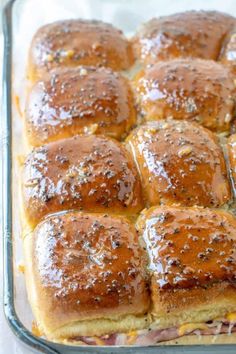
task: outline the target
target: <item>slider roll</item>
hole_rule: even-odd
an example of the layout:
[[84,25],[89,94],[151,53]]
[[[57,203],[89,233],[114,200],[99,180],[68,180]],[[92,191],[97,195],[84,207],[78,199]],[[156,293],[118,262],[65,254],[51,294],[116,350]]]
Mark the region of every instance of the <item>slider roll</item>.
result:
[[159,328],[177,326],[187,323],[199,323],[211,321],[217,318],[227,318],[227,314],[236,311],[236,293],[235,289],[236,277],[236,220],[232,214],[221,210],[213,210],[196,207],[189,208],[175,207],[154,207],[143,213],[138,222],[138,229],[146,245],[149,258],[149,270],[151,277],[152,313]]
[[219,55],[224,38],[232,29],[236,23],[235,18],[227,14],[215,11],[186,11],[186,12],[169,15],[158,18],[154,18],[143,24],[140,29],[133,38],[133,45],[136,58],[146,64],[152,64],[158,61],[165,61],[179,57],[184,58],[188,57],[217,60]]
[[83,67],[70,68],[53,70],[48,76],[35,84],[29,92],[26,104],[25,115],[25,131],[29,143],[34,146],[39,146],[49,142],[73,136],[77,134],[104,134],[119,139],[126,135],[137,119],[133,99],[133,95],[128,80],[118,73],[106,68]]
[[133,56],[131,44],[124,36],[122,31],[114,27],[110,24],[94,20],[73,19],[71,20],[58,21],[44,26],[38,30],[33,38],[29,52],[28,67],[28,78],[32,81],[42,78],[51,70],[55,68],[70,67],[76,67],[80,65],[99,66],[109,67],[118,71],[128,69],[133,62]]
[[78,136],[45,145],[35,149],[27,157],[23,169],[22,192],[25,215],[27,222],[34,227],[45,215],[64,210],[74,209],[95,212],[110,212],[129,216],[133,216],[143,208],[141,185],[138,173],[134,163],[128,151],[118,142],[112,139],[101,136],[89,135],[91,136]]
[[149,306],[149,296],[146,284],[146,277],[142,252],[139,246],[137,233],[133,225],[125,217],[111,216],[100,214],[89,214],[77,212],[63,213],[49,217],[37,226],[33,233],[26,236],[24,240],[24,245],[26,264],[26,278],[29,300],[39,327],[47,338],[54,340],[59,340],[89,335],[100,335],[118,332],[124,332],[142,328],[148,325],[147,311]]
[[185,121],[165,120],[155,121],[140,126],[130,134],[127,140],[127,147],[131,152],[136,163],[141,176],[144,194],[147,205],[170,204],[179,204],[187,206],[198,205],[212,207],[218,207],[228,202],[231,197],[230,186],[227,177],[226,167],[222,151],[216,137],[213,133],[197,124]]
[[169,117],[179,120],[184,120],[193,121],[204,126],[209,129],[218,132],[230,131],[231,122],[235,116],[235,86],[229,69],[221,64],[210,60],[194,59],[177,59],[172,61],[159,62],[137,74],[134,80],[134,89],[138,110],[143,116],[145,120],[154,120],[165,119]]

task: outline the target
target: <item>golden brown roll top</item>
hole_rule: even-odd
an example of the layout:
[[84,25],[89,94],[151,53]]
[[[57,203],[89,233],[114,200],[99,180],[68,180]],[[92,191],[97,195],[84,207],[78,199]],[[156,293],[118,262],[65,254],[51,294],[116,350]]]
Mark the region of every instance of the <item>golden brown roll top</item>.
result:
[[127,147],[132,153],[140,174],[145,198],[148,205],[169,204],[177,203],[187,206],[197,205],[206,206],[217,207],[228,202],[231,196],[224,158],[220,147],[214,134],[208,130],[195,123],[191,123],[186,121],[163,120],[156,122],[149,122],[140,126],[131,133],[127,140]]
[[132,215],[141,210],[143,206],[142,201],[140,180],[135,166],[130,155],[121,144],[114,140],[101,136],[90,135],[92,136],[78,136],[49,144],[35,149],[27,158],[24,165],[23,176],[23,201],[27,219],[30,224],[35,225],[41,218],[47,214],[63,210],[76,209],[99,212],[108,212]]
[[160,62],[151,67],[146,69],[138,74],[134,82],[134,86],[136,98],[140,111],[146,120],[156,120],[171,117],[175,119],[182,119],[194,121],[212,130],[220,132],[230,130],[230,124],[234,117],[235,101],[235,86],[233,82],[232,76],[227,68],[220,64],[213,61],[197,59],[177,59],[172,61]]
[[80,67],[76,68],[70,68],[52,71],[49,76],[45,79],[36,83],[31,90],[28,96],[25,114],[25,127],[28,139],[31,145],[38,146],[48,142],[76,135],[76,134],[92,132],[106,134],[119,139],[126,133],[135,122],[136,117],[132,93],[127,79],[109,69],[103,68]]
[[196,207],[191,208],[171,207],[154,207],[144,212],[137,224],[140,234],[144,240],[149,258],[149,269],[151,277],[151,289],[153,305],[152,313],[156,317],[158,326],[170,326],[192,322],[203,322],[226,317],[227,313],[234,312],[236,307],[236,293],[235,289],[236,273],[236,219],[232,214],[221,210],[213,210]]
[[[27,282],[30,300],[33,310],[42,330],[50,338],[91,334],[103,334],[102,321],[107,319],[110,326],[108,333],[118,330],[122,330],[122,319],[133,315],[133,322],[130,330],[135,328],[135,316],[141,316],[147,311],[149,304],[149,297],[146,284],[146,279],[141,252],[138,243],[138,235],[133,225],[123,217],[117,217],[99,214],[90,214],[76,212],[55,215],[47,218],[37,226],[33,234],[25,237],[25,246],[27,265]],[[114,327],[120,324],[120,328],[111,327],[114,320]],[[83,327],[84,322],[88,320],[87,327]],[[90,332],[96,329],[95,333]]]
[[71,20],[58,21],[41,27],[36,33],[32,41],[29,56],[29,65],[28,72],[29,78],[33,81],[39,77],[42,77],[53,68],[67,66],[89,65],[94,66],[104,66],[113,68],[115,70],[123,70],[128,68],[133,62],[133,57],[131,45],[124,36],[121,30],[117,29],[110,24],[101,22],[102,21],[77,19]]
[[223,281],[236,282],[236,221],[233,215],[221,210],[215,210],[196,208],[156,207],[158,208],[152,208],[144,214],[144,232],[143,236],[146,243],[150,259],[149,270],[154,273],[158,287],[163,288],[190,288],[196,286],[203,286],[207,284]]
[[236,23],[235,18],[224,13],[213,11],[186,11],[188,12],[179,13],[168,16],[152,19],[142,26],[140,30],[133,39],[135,53],[137,58],[147,64],[154,63],[160,60],[166,60],[178,57],[194,57],[217,60],[220,53],[222,43],[226,34],[229,32]]
[[227,35],[224,41],[219,59],[223,65],[225,65],[229,67],[235,77],[236,73],[236,26],[234,26],[233,30]]

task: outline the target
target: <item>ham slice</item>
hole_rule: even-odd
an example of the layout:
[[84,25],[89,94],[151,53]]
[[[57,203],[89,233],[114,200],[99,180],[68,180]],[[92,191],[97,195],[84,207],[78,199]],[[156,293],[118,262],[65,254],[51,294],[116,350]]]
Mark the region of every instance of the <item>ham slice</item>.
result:
[[[102,336],[98,338],[94,337],[79,337],[73,338],[73,341],[82,341],[86,345],[136,345],[143,346],[154,345],[161,342],[167,341],[181,337],[179,334],[179,330],[178,327],[172,327],[167,329],[157,330],[153,329],[149,330],[146,329],[141,331],[137,331],[137,334],[114,334]],[[196,329],[184,334],[186,335],[192,334],[201,335],[207,335],[230,334],[236,332],[236,323],[220,322],[213,322],[209,323],[206,323],[207,327],[206,329]]]

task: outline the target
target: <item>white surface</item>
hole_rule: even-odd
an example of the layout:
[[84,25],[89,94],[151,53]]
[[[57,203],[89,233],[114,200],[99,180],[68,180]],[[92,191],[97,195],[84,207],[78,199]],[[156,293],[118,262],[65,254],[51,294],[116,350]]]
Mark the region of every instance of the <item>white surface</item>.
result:
[[[32,35],[40,25],[62,18],[82,17],[87,18],[97,18],[109,22],[123,29],[129,35],[139,24],[151,17],[169,14],[170,13],[192,9],[216,9],[236,15],[236,0],[195,0],[118,0],[25,0],[27,1],[17,0],[21,6],[21,14],[17,29],[15,32],[15,53],[17,53],[17,58],[22,58],[16,64],[17,79],[15,83],[15,88],[18,92],[22,88],[24,69],[21,61],[25,62],[27,50]],[[30,349],[28,350],[16,341],[14,337],[10,332],[4,318],[1,305],[0,315],[0,354],[25,354],[32,353]],[[21,316],[25,315],[26,298],[24,292],[22,276],[17,275],[17,279],[21,285],[17,289],[17,305],[20,309]],[[2,281],[2,267],[0,267],[0,281]],[[0,297],[1,304],[2,304],[2,291]],[[0,45],[0,56],[2,52]],[[0,98],[2,96],[0,90]],[[0,57],[0,63],[2,62]],[[2,245],[0,241],[1,249]]]

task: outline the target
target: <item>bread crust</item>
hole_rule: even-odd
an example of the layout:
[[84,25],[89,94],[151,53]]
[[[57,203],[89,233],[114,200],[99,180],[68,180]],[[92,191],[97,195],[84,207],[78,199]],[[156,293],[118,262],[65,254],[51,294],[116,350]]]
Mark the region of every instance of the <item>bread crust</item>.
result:
[[197,205],[209,207],[217,207],[223,205],[229,201],[231,197],[230,186],[227,177],[226,167],[223,154],[216,137],[212,132],[194,123],[185,121],[163,120],[150,122],[140,126],[131,133],[126,140],[126,146],[131,152],[140,174],[143,187],[144,195],[147,205],[151,206],[161,204],[169,205],[178,203],[184,206],[190,206]]
[[232,75],[235,75],[236,73],[235,53],[236,49],[236,27],[234,26],[232,30],[225,36],[222,46],[221,51],[219,58],[219,60],[223,65],[228,66],[232,73]]
[[31,89],[27,98],[25,114],[25,130],[29,143],[34,146],[39,146],[49,142],[70,137],[79,134],[87,134],[92,133],[108,135],[117,139],[121,139],[130,129],[134,124],[136,120],[136,114],[133,99],[133,95],[127,79],[118,73],[106,68],[82,67],[76,68],[59,69],[51,71],[49,76],[36,83]]
[[146,64],[152,64],[160,60],[164,61],[178,57],[194,57],[217,60],[226,34],[234,27],[236,22],[235,18],[227,14],[215,11],[186,11],[186,12],[174,14],[158,18],[154,18],[145,23],[133,38],[133,45],[136,57]]
[[83,335],[95,335],[110,333],[121,330],[129,331],[134,329],[146,327],[148,323],[146,314],[149,306],[149,296],[147,288],[147,282],[143,264],[143,256],[138,244],[138,235],[133,225],[124,217],[99,214],[89,214],[77,212],[69,212],[48,217],[37,226],[33,233],[26,235],[23,242],[26,262],[26,278],[29,300],[40,328],[48,338],[57,337]]
[[153,207],[143,213],[137,222],[137,228],[146,245],[149,261],[149,269],[151,280],[151,291],[152,305],[151,312],[154,317],[155,324],[159,329],[179,326],[185,323],[200,323],[209,321],[219,318],[226,318],[227,314],[235,312],[236,304],[235,278],[236,274],[235,263],[236,235],[236,221],[233,215],[221,210],[213,210],[194,207],[190,208],[172,207]]
[[25,217],[30,225],[35,226],[45,215],[60,211],[73,209],[82,210],[93,212],[108,212],[112,207],[112,213],[122,214],[129,216],[135,215],[143,208],[142,193],[140,179],[134,163],[130,155],[122,145],[122,144],[110,138],[98,135],[83,136],[81,135],[51,143],[35,149],[30,153],[26,159],[23,170],[23,175],[22,188]]
[[159,62],[143,70],[137,74],[134,80],[134,90],[139,112],[143,115],[145,120],[154,120],[165,119],[169,117],[180,120],[187,120],[195,122],[202,125],[211,130],[219,132],[229,131],[231,122],[235,115],[234,111],[235,101],[234,103],[235,87],[229,69],[221,64],[211,60],[193,59],[185,58],[187,59],[177,59],[169,61]]
[[110,24],[94,20],[89,20],[76,19],[72,20],[59,21],[43,26],[38,30],[33,38],[29,52],[28,65],[28,77],[31,81],[35,81],[40,78],[43,78],[51,69],[59,67],[72,67],[81,65],[98,66],[102,66],[109,67],[115,70],[126,70],[133,62],[133,56],[131,44],[124,36],[122,31],[117,29]]
[[189,289],[170,289],[162,291],[158,288],[155,279],[152,277],[152,297],[153,305],[152,312],[154,319],[154,326],[160,329],[175,326],[180,326],[187,323],[204,323],[217,318],[224,318],[229,313],[235,312],[236,306],[236,289],[235,285],[225,282],[209,285],[207,288],[201,287]]

